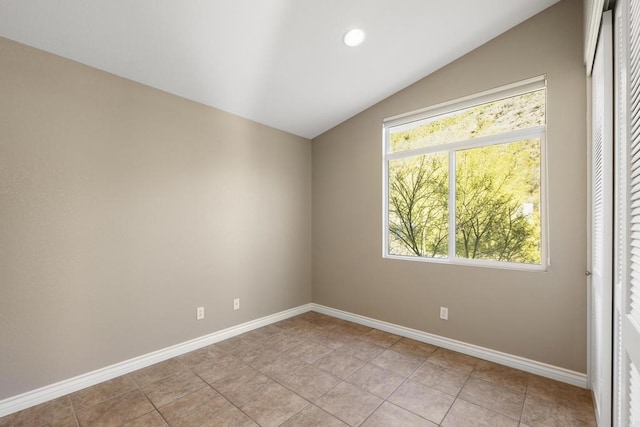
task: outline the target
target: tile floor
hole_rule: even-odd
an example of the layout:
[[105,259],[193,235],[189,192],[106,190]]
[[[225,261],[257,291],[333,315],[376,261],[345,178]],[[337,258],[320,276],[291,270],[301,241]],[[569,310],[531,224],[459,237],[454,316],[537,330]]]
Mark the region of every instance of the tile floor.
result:
[[588,391],[475,358],[313,312],[309,312],[143,369],[0,419],[0,426],[278,426],[438,426],[530,426],[595,426],[591,397]]

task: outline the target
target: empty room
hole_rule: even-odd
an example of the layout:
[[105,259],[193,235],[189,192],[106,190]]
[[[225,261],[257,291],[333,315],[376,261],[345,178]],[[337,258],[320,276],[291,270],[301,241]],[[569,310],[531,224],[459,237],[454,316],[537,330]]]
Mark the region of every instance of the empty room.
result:
[[458,0],[447,2],[408,0],[236,0],[158,1],[0,0],[0,427],[19,426],[640,426],[640,67],[640,2],[633,0]]

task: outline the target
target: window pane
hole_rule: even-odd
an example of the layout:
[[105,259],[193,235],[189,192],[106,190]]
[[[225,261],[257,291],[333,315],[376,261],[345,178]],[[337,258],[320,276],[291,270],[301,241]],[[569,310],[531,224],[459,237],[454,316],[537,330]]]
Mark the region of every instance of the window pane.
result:
[[448,250],[448,159],[445,152],[430,155],[426,155],[389,161],[389,254],[397,255],[447,258]]
[[539,90],[452,112],[417,121],[396,126],[389,128],[390,150],[394,152],[432,146],[466,140],[482,136],[494,135],[514,130],[523,129],[545,124],[545,89]]
[[456,257],[536,264],[541,264],[540,176],[540,139],[534,139],[465,150],[456,151]]

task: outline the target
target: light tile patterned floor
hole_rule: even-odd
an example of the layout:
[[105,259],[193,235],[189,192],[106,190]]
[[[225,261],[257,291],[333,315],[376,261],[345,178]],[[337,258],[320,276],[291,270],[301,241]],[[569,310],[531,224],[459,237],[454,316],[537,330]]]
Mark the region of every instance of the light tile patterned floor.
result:
[[588,391],[475,358],[313,312],[309,312],[143,369],[0,419],[0,427],[9,426],[278,426],[448,426],[528,427],[543,426],[595,426],[591,397]]

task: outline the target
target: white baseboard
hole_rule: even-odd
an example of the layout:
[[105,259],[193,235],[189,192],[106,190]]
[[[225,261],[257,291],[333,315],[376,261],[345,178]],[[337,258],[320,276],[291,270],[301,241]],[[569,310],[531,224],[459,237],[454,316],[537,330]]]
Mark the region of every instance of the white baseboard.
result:
[[534,374],[587,389],[587,378],[585,374],[525,358],[474,345],[386,322],[351,313],[317,304],[311,303],[311,310],[324,314],[370,327],[437,346],[507,366]]
[[386,322],[313,303],[310,303],[222,330],[90,372],[34,390],[0,400],[0,417],[22,410],[134,371],[250,331],[309,311],[313,311],[374,328],[384,331],[469,355],[584,388],[588,387],[586,375],[562,368],[451,339]]
[[307,312],[311,310],[311,304],[306,304],[301,306],[270,315],[184,342],[150,353],[90,372],[37,389],[4,399],[0,401],[0,417],[5,416],[24,409],[68,394],[154,364],[198,349],[215,343],[288,318]]

